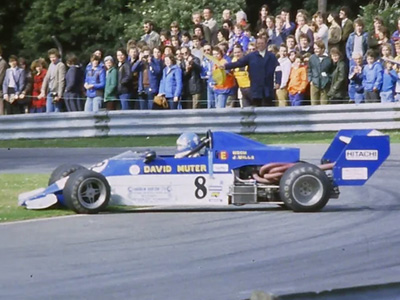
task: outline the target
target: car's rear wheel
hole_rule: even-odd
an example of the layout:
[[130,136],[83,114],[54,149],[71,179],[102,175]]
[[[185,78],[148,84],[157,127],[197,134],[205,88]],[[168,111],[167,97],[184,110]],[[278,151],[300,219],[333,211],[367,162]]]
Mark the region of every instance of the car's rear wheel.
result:
[[48,185],[50,185],[59,180],[68,176],[77,170],[82,169],[87,169],[81,165],[77,164],[65,164],[58,166],[51,174],[48,183]]
[[86,169],[80,169],[70,175],[66,183],[63,193],[64,199],[67,206],[76,212],[82,214],[95,214],[105,209],[109,203],[110,197],[110,187],[106,179],[102,174]]
[[296,212],[313,212],[321,210],[327,203],[330,197],[331,185],[329,178],[326,176],[325,172],[316,166],[308,163],[299,163],[288,169],[283,175],[280,181],[280,197],[286,206]]

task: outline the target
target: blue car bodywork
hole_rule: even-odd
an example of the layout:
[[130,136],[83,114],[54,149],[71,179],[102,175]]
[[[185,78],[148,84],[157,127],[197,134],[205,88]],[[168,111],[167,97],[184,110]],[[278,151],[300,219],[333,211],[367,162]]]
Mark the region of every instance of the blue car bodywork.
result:
[[[34,209],[45,208],[57,203],[67,206],[80,213],[97,213],[110,203],[120,205],[212,205],[251,204],[263,202],[282,203],[296,211],[313,211],[321,209],[329,198],[338,196],[338,185],[363,185],[386,159],[390,153],[389,144],[389,137],[374,130],[343,130],[338,133],[322,159],[325,164],[332,164],[332,168],[326,172],[300,161],[300,150],[296,148],[269,146],[234,133],[220,131],[207,133],[200,146],[191,157],[176,158],[172,156],[161,156],[151,151],[139,153],[128,151],[94,165],[89,171],[83,168],[57,180],[46,188],[19,195],[19,205]],[[258,180],[256,175],[265,166],[272,166],[277,163],[283,167],[283,173],[284,182],[278,178],[273,181],[266,179]],[[298,190],[303,191],[305,186],[309,187],[310,194],[296,194]],[[298,207],[292,203],[293,199],[299,203]],[[317,197],[325,199],[322,203]]]

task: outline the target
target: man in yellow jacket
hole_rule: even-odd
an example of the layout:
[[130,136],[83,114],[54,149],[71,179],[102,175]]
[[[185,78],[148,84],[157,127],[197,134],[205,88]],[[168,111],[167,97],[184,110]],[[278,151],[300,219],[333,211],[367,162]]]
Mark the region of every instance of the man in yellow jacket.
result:
[[[252,106],[252,101],[250,87],[251,85],[249,76],[248,71],[248,66],[244,66],[246,67],[236,68],[233,70],[233,74],[236,80],[239,87],[239,91],[238,91],[240,102],[241,107],[247,107]],[[232,61],[233,62],[234,62],[238,60],[244,56],[243,48],[239,45],[235,45],[233,49],[233,53],[234,57]]]

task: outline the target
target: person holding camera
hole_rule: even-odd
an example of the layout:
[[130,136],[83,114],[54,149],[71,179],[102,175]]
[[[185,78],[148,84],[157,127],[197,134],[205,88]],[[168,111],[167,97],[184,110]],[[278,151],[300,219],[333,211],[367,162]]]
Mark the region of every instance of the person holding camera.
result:
[[64,63],[60,60],[60,54],[58,50],[53,48],[48,51],[48,55],[51,62],[47,73],[44,79],[42,86],[41,93],[37,98],[43,98],[47,93],[46,108],[46,112],[61,112],[61,98],[64,92],[65,86],[66,67]]

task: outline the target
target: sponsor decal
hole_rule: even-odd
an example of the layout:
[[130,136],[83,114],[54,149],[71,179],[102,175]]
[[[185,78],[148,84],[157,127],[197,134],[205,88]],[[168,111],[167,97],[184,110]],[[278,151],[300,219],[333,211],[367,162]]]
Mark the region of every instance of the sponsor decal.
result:
[[218,158],[221,160],[226,160],[230,157],[229,156],[227,151],[222,151],[218,153]]
[[378,150],[346,150],[346,160],[352,161],[365,161],[365,160],[369,161],[373,161],[378,160]]
[[203,164],[198,164],[194,165],[178,165],[177,168],[177,173],[206,173],[207,171],[207,166]]
[[247,151],[232,151],[232,155],[233,155],[232,159],[235,160],[253,160],[255,159],[254,155],[248,155]]
[[360,167],[362,168],[343,168],[342,171],[342,179],[345,180],[367,180],[368,178],[368,168],[364,167]]
[[132,175],[136,175],[140,174],[140,167],[137,165],[132,165],[129,169],[129,173]]
[[212,198],[219,198],[220,194],[220,192],[212,192],[211,195]]
[[168,165],[153,166],[149,166],[147,165],[145,166],[144,166],[143,170],[145,174],[162,174],[171,173],[172,171],[172,167]]
[[227,164],[214,164],[213,167],[213,171],[217,173],[220,172],[220,173],[225,172],[229,172],[229,165]]

